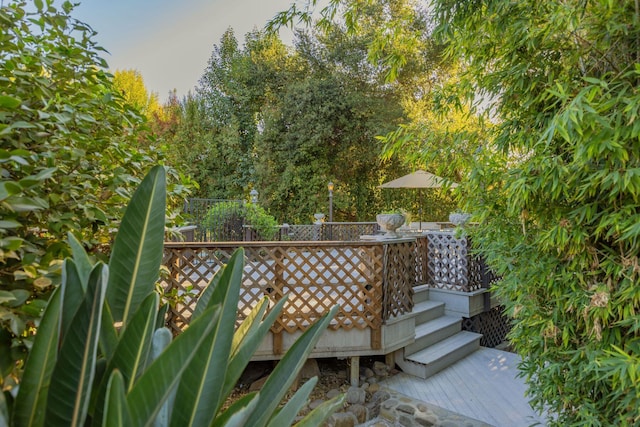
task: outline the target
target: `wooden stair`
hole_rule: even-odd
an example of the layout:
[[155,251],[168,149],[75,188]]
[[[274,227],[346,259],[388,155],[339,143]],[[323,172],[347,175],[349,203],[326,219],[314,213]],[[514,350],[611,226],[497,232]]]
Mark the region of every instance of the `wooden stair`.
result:
[[406,373],[422,378],[427,378],[467,356],[479,348],[481,335],[476,333],[461,330],[462,324],[462,318],[445,314],[445,306],[444,302],[428,301],[428,287],[415,287],[413,315],[415,319],[415,338],[414,342],[395,352],[395,363]]

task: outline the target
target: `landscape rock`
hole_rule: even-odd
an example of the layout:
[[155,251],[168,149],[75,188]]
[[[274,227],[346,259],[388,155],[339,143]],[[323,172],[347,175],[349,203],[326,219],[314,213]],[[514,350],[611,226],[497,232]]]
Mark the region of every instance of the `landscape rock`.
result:
[[303,366],[300,371],[298,378],[302,380],[320,376],[320,371],[318,363],[316,359],[308,359]]
[[374,384],[370,384],[367,390],[367,391],[373,395],[374,394],[380,390],[380,385],[377,383],[372,383]]
[[361,369],[362,375],[363,375],[365,379],[367,379],[372,377],[375,375],[376,375],[373,370],[373,369],[366,367],[362,368]]
[[326,398],[328,399],[332,399],[337,396],[341,394],[341,391],[337,389],[330,389],[326,394]]
[[250,385],[249,390],[251,392],[257,391],[261,390],[264,385],[269,377],[270,376],[265,376],[255,381]]
[[372,369],[374,373],[378,376],[385,377],[389,375],[390,369],[388,365],[379,361],[375,361]]
[[356,417],[353,413],[347,412],[338,412],[340,413],[335,413],[331,416],[332,420],[332,425],[335,427],[354,427],[357,425],[358,421]]
[[320,399],[316,399],[312,401],[308,404],[308,405],[311,410],[315,409],[323,403],[324,403],[324,400]]
[[346,396],[346,402],[350,404],[364,404],[366,400],[366,391],[358,387],[351,386],[348,390]]

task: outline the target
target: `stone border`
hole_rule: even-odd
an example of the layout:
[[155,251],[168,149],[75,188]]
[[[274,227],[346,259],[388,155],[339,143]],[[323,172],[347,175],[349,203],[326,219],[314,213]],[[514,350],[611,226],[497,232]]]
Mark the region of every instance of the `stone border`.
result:
[[431,404],[419,401],[392,390],[387,389],[383,389],[378,393],[387,393],[389,397],[380,404],[379,414],[376,418],[360,426],[370,427],[428,427],[432,426],[447,427],[492,427],[490,424],[458,414]]

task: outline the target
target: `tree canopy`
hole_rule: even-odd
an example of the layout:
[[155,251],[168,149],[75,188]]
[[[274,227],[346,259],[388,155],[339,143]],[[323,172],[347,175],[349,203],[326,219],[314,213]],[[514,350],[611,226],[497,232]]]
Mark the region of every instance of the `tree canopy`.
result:
[[[334,182],[334,220],[370,221],[382,210],[397,206],[418,213],[418,198],[412,191],[382,192],[377,186],[423,165],[421,161],[407,162],[408,156],[392,155],[382,159],[383,144],[376,137],[390,132],[406,119],[405,104],[414,94],[414,83],[430,76],[441,61],[440,49],[434,46],[427,54],[406,61],[406,72],[392,83],[386,78],[390,69],[381,62],[378,66],[367,61],[367,51],[382,24],[378,18],[385,8],[373,5],[364,14],[370,22],[357,33],[349,33],[343,24],[319,25],[297,35],[293,47],[284,45],[276,35],[258,30],[246,34],[242,46],[230,28],[214,47],[209,63],[195,93],[188,96],[181,105],[181,123],[165,141],[169,149],[181,155],[171,157],[200,182],[199,197],[230,199],[246,198],[251,189],[259,190],[261,204],[283,223],[308,223],[316,212],[328,212],[327,182]],[[436,219],[444,219],[453,206],[451,199],[436,192],[428,197],[439,210],[429,211]],[[416,28],[426,27],[423,14],[413,13],[411,23]]]

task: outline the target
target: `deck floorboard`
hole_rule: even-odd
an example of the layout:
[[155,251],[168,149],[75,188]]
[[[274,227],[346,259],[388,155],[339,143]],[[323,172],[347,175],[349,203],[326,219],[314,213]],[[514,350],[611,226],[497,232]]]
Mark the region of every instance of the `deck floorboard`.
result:
[[481,347],[480,349],[431,377],[424,379],[401,373],[384,381],[381,385],[418,400],[429,403],[490,424],[499,427],[523,427],[535,425],[545,426],[544,418],[535,412],[529,405],[525,394],[526,386],[523,379],[517,377],[517,365],[520,360],[519,355],[494,349]]

